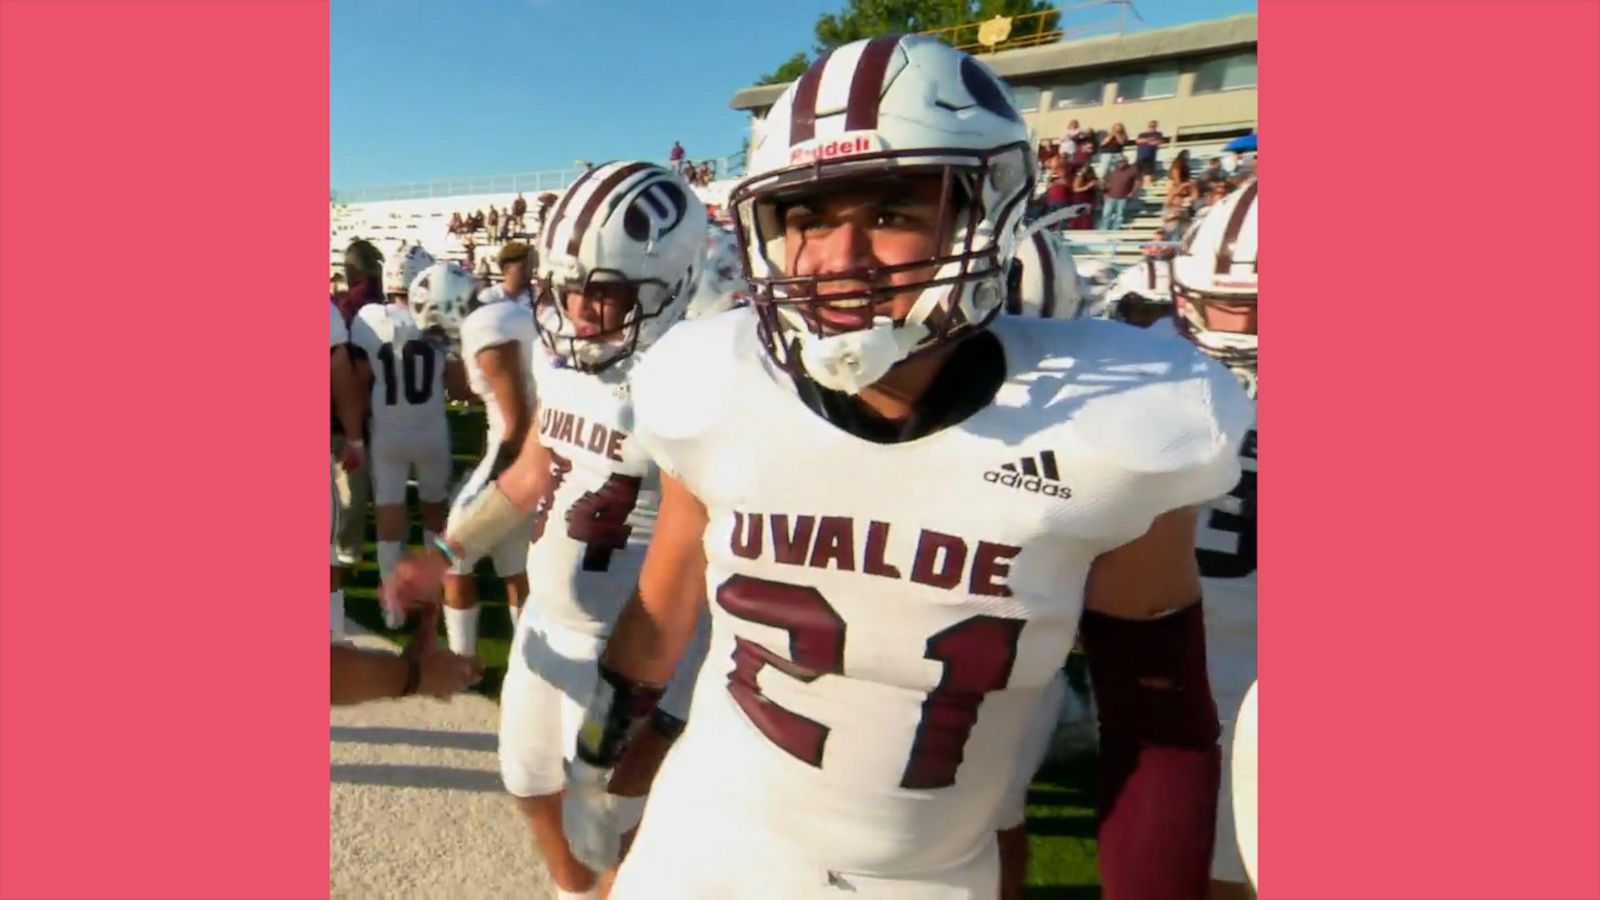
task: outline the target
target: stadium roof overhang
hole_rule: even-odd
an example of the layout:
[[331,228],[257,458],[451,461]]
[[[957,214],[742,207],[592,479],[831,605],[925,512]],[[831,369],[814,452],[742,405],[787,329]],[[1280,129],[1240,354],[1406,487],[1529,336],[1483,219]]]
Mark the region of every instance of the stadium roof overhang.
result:
[[[982,58],[1003,78],[1018,78],[1105,67],[1125,63],[1195,55],[1253,46],[1257,43],[1257,15],[1249,14],[1130,34],[1094,37],[984,54]],[[730,104],[732,109],[762,113],[775,102],[788,84],[748,86],[736,92]]]

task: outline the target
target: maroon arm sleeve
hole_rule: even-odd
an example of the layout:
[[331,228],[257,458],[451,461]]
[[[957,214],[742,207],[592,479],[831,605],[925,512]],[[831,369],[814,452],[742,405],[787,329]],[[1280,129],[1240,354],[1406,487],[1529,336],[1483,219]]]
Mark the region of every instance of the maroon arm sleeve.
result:
[[1097,815],[1101,880],[1107,900],[1182,900],[1207,896],[1220,782],[1219,720],[1207,677],[1202,606],[1197,602],[1174,614],[1153,620],[1131,621],[1086,611],[1080,625],[1100,720],[1101,748]]

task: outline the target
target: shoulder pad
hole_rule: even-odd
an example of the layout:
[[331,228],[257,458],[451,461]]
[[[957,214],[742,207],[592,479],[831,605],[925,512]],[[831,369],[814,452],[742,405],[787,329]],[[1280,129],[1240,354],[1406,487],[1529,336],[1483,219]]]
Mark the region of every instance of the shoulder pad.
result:
[[1074,324],[1088,325],[1094,357],[1082,376],[1099,382],[1100,390],[1081,396],[1081,406],[1072,416],[1076,431],[1086,443],[1128,471],[1139,473],[1173,473],[1204,467],[1221,458],[1235,458],[1241,441],[1254,420],[1253,405],[1230,372],[1186,341],[1117,323],[1094,320]]
[[466,317],[461,326],[461,340],[464,354],[470,357],[487,348],[519,340],[533,327],[531,312],[512,302],[495,302],[478,308]]
[[636,436],[661,468],[675,475],[681,474],[680,460],[674,460],[673,444],[693,439],[709,430],[728,406],[738,369],[732,364],[741,344],[741,329],[748,330],[753,340],[754,318],[747,310],[734,310],[723,314],[675,324],[645,352],[630,374]]

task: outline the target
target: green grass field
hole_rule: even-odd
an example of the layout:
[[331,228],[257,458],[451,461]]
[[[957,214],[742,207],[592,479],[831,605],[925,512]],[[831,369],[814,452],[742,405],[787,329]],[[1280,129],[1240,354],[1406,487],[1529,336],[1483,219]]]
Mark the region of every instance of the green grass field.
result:
[[[1028,897],[1033,898],[1099,898],[1093,806],[1094,764],[1092,759],[1065,766],[1047,766],[1028,791],[1027,806],[1031,853]],[[481,606],[479,653],[485,668],[485,677],[477,691],[497,699],[504,676],[512,635],[502,586],[486,560],[476,574]],[[376,563],[374,523],[368,515],[367,546],[363,561],[345,585],[348,618],[366,629],[406,644],[414,635],[413,625],[398,633],[385,628],[377,602],[379,579]],[[449,412],[455,480],[460,481],[481,456],[486,421],[479,409]],[[412,492],[412,544],[420,543],[421,529]]]

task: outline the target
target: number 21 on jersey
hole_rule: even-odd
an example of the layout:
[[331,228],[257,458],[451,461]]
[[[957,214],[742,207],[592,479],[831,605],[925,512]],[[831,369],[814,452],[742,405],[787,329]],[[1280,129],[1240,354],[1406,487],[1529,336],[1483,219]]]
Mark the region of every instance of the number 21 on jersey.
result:
[[[717,587],[716,602],[730,614],[744,620],[785,630],[789,635],[788,660],[747,638],[736,637],[728,691],[758,730],[781,749],[800,760],[820,769],[830,727],[781,707],[761,693],[756,678],[768,665],[805,684],[825,675],[844,675],[845,621],[817,589],[735,574]],[[985,694],[1007,686],[1025,621],[977,614],[927,638],[923,657],[942,664],[941,682],[927,695],[899,786],[904,789],[928,789],[952,786]]]

